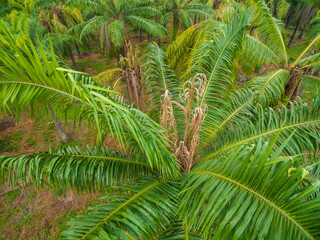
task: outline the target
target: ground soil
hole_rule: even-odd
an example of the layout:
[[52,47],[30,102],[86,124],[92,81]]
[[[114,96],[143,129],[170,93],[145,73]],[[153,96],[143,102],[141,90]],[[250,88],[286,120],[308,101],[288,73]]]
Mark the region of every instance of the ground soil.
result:
[[[65,228],[68,220],[72,217],[82,212],[89,206],[95,204],[100,196],[100,193],[83,193],[79,195],[66,190],[46,188],[38,189],[34,185],[26,186],[20,183],[20,186],[9,186],[5,175],[0,174],[0,179],[5,183],[0,185],[0,239],[56,239],[61,231]],[[58,133],[51,121],[47,120],[36,121],[29,118],[28,114],[24,114],[24,118],[17,124],[12,117],[3,117],[0,121],[0,155],[20,155],[46,151],[51,147],[56,148],[61,145]],[[83,148],[87,145],[94,146],[94,135],[84,124],[81,129],[74,130],[72,124],[69,124],[66,131],[72,140],[69,145],[76,145]],[[117,146],[111,138],[108,138],[105,143],[108,147],[112,148]]]

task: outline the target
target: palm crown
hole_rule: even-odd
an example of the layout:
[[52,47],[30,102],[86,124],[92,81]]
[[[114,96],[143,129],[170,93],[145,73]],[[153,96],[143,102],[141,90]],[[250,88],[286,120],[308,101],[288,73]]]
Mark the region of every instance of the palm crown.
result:
[[[10,52],[0,47],[0,57],[4,66],[0,70],[3,76],[0,81],[1,108],[9,111],[13,105],[16,114],[21,113],[29,103],[36,110],[45,106],[36,103],[49,101],[58,112],[67,112],[66,118],[85,120],[96,129],[101,138],[111,133],[124,149],[117,151],[99,148],[83,150],[72,148],[21,156],[1,156],[1,169],[6,169],[13,183],[20,179],[26,182],[32,181],[41,186],[44,180],[50,184],[70,187],[82,191],[122,184],[119,194],[110,194],[104,197],[109,202],[93,207],[89,212],[70,221],[70,228],[61,233],[64,239],[227,239],[319,239],[320,235],[319,165],[316,156],[318,149],[320,118],[319,109],[320,99],[316,98],[312,103],[294,102],[275,110],[256,103],[256,94],[249,89],[236,89],[233,62],[237,60],[244,40],[250,30],[250,9],[235,3],[232,8],[225,12],[224,19],[217,24],[214,31],[205,31],[206,38],[194,50],[190,66],[179,78],[169,65],[167,55],[155,44],[150,44],[145,60],[145,88],[148,93],[150,104],[146,114],[123,102],[120,95],[110,88],[99,87],[92,79],[71,70],[61,67],[52,50],[49,55],[40,45],[29,41],[20,49],[12,42]],[[2,32],[10,36],[9,30],[2,26]]]
[[207,15],[211,13],[211,10],[205,5],[197,1],[177,0],[172,0],[168,1],[160,1],[164,5],[163,9],[164,13],[162,19],[164,23],[168,22],[169,18],[172,18],[172,23],[173,25],[171,39],[173,42],[177,37],[179,33],[179,28],[182,27],[186,29],[192,25],[192,16],[199,16],[199,17]]
[[117,48],[122,46],[126,37],[126,25],[131,25],[152,35],[158,37],[163,36],[166,32],[165,28],[149,19],[151,17],[159,16],[161,12],[154,7],[151,1],[136,1],[114,0],[99,1],[91,0],[82,1],[76,0],[70,0],[68,4],[80,7],[78,8],[90,9],[95,12],[96,16],[75,27],[72,31],[81,32],[80,36],[82,39],[84,35],[91,33],[97,30],[101,30],[101,34],[100,38],[105,40],[107,51],[110,52],[110,43]]

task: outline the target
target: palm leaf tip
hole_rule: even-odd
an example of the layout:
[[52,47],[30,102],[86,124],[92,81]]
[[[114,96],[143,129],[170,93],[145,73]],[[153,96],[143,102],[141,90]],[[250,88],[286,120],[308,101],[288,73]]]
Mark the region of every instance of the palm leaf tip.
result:
[[[232,236],[242,239],[251,236],[255,238],[260,238],[271,236],[281,239],[317,239],[320,232],[319,198],[309,201],[308,197],[318,190],[320,185],[315,184],[297,191],[304,173],[303,168],[299,167],[294,172],[288,173],[292,166],[291,159],[271,164],[265,164],[278,158],[281,151],[273,152],[273,147],[276,141],[271,144],[259,142],[255,147],[239,146],[227,155],[211,160],[194,168],[184,179],[185,187],[181,208],[184,221],[192,223],[191,229],[201,229],[203,236],[207,236],[212,228],[216,229],[214,239],[227,239]],[[199,215],[199,221],[195,220]]]
[[123,189],[132,193],[128,195],[109,195],[102,198],[112,200],[112,201],[105,204],[99,205],[90,209],[89,213],[71,220],[70,223],[71,227],[62,233],[62,237],[66,239],[74,237],[73,239],[88,239],[103,236],[103,239],[128,239],[128,237],[136,239],[156,239],[156,236],[161,233],[164,229],[165,224],[170,222],[173,215],[173,211],[175,207],[174,201],[168,201],[168,198],[176,199],[177,189],[161,180],[146,178],[131,186]]

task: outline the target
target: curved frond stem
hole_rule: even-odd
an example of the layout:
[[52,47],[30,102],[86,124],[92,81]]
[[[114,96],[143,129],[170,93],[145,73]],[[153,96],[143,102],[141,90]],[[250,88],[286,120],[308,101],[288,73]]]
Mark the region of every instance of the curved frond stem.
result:
[[151,189],[157,187],[155,186],[159,186],[161,183],[161,181],[157,181],[159,182],[155,182],[136,194],[128,200],[121,205],[116,209],[112,211],[109,215],[97,224],[92,228],[84,235],[83,235],[81,239],[85,240],[87,236],[88,236],[101,226],[103,224],[108,222],[113,216],[124,208],[136,199]]
[[232,179],[217,173],[199,170],[191,170],[191,173],[202,174],[209,175],[215,177],[233,184],[236,185],[245,190],[256,196],[265,202],[277,211],[283,215],[294,224],[310,238],[311,239],[315,239],[309,234],[310,233],[306,230],[297,222],[283,209],[282,209],[275,204],[271,201],[266,198],[257,192],[255,190],[248,187],[243,184]]
[[202,162],[204,162],[218,155],[219,154],[238,146],[244,144],[248,143],[258,138],[266,136],[271,135],[279,131],[279,130],[283,130],[294,129],[298,127],[306,126],[314,124],[320,124],[320,119],[316,120],[308,121],[305,122],[294,124],[288,126],[280,127],[279,128],[268,131],[261,134],[256,135],[249,138],[244,139],[238,142],[225,147],[217,151],[210,154],[199,161],[199,163]]
[[299,56],[293,64],[293,67],[295,67],[298,63],[300,60],[305,54],[313,45],[313,44],[317,43],[315,42],[319,40],[317,39],[320,39],[320,33],[305,49]]

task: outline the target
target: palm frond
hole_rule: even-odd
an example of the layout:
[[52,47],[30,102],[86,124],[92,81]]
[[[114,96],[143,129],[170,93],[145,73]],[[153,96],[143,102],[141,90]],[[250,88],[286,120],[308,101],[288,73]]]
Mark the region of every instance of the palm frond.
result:
[[297,62],[297,65],[302,67],[303,68],[309,68],[319,70],[320,68],[320,53],[315,53],[315,54],[308,56],[302,59]]
[[258,111],[257,116],[253,117],[252,122],[242,127],[235,128],[231,131],[221,134],[212,147],[200,161],[206,161],[220,154],[243,144],[254,144],[261,138],[267,141],[273,138],[274,135],[281,129],[281,133],[277,143],[278,146],[284,141],[293,133],[289,143],[284,147],[284,153],[293,156],[298,155],[304,160],[304,156],[300,153],[311,153],[319,151],[319,147],[317,143],[320,139],[319,131],[320,125],[320,116],[319,112],[320,100],[318,96],[310,105],[303,102],[300,98],[299,102],[290,103],[288,108],[284,106],[276,110],[270,108],[266,112],[263,107]]
[[99,75],[94,76],[94,80],[101,85],[105,85],[110,84],[110,83],[115,76],[121,75],[122,71],[122,69],[120,68],[114,68],[112,69],[108,69],[98,74]]
[[170,66],[174,67],[175,69],[180,65],[186,62],[189,55],[191,51],[194,46],[195,41],[198,35],[198,25],[193,25],[190,27],[181,34],[180,34],[178,38],[171,43],[168,47],[166,52],[169,57],[170,61]]
[[165,226],[165,224],[170,222],[172,217],[176,213],[172,210],[176,209],[174,201],[178,190],[169,184],[157,179],[144,179],[131,187],[121,188],[130,192],[126,195],[108,195],[102,198],[113,201],[96,206],[90,209],[88,214],[76,217],[69,222],[70,228],[61,233],[63,239],[89,239],[93,238],[104,239],[157,239],[157,235]]
[[102,189],[107,186],[131,183],[142,176],[151,175],[151,170],[146,160],[143,156],[136,156],[136,158],[128,157],[124,156],[119,153],[105,149],[100,150],[96,148],[92,150],[88,148],[83,151],[76,147],[69,147],[58,151],[50,150],[49,152],[37,153],[28,155],[14,156],[0,156],[0,163],[2,171],[5,169],[8,173],[8,177],[10,184],[15,185],[19,179],[26,184],[33,182],[39,187],[48,184],[57,187],[70,187],[78,191],[93,190],[97,188]]
[[263,42],[271,49],[278,54],[284,57],[286,65],[288,63],[288,59],[286,45],[286,35],[284,25],[281,21],[273,17],[273,16],[270,10],[267,6],[264,0],[260,0],[256,2],[258,7],[257,6],[258,11],[261,11],[262,19],[261,23],[260,24],[257,29],[257,31]]
[[131,9],[130,8],[127,12],[128,16],[138,16],[146,18],[152,17],[156,17],[161,15],[161,11],[154,7],[150,6],[146,6],[142,7],[138,7]]
[[146,61],[144,66],[146,79],[146,86],[149,92],[148,95],[152,97],[153,103],[157,109],[160,109],[160,103],[161,97],[166,91],[170,92],[173,98],[177,98],[179,94],[177,91],[179,85],[179,81],[176,75],[172,69],[168,65],[168,57],[158,45],[152,42],[149,46],[148,52],[145,57]]
[[125,32],[124,23],[122,20],[118,19],[117,19],[113,21],[108,25],[108,33],[112,43],[113,43],[115,47],[121,47],[125,38]]
[[320,79],[316,77],[308,75],[302,75],[301,77],[303,81],[303,90],[304,98],[309,99],[312,101],[314,99],[318,96],[320,95]]
[[160,239],[163,240],[183,240],[187,239],[192,240],[202,240],[202,239],[199,235],[199,234],[193,232],[188,229],[186,225],[182,224],[181,221],[176,221],[172,223],[170,223],[170,227],[167,228],[161,235]]
[[93,11],[93,10],[97,13],[105,13],[105,9],[106,10],[103,6],[99,1],[91,0],[69,0],[64,4],[67,6],[72,6],[77,7],[81,9],[84,9]]
[[320,41],[320,34],[318,34],[305,49],[299,56],[293,64],[293,66],[296,66],[298,64],[300,60],[306,53],[312,49],[312,47],[318,46],[320,46],[316,44]]
[[280,19],[284,19],[286,16],[289,9],[290,5],[286,0],[279,0],[277,6],[277,10],[276,8],[278,18]]
[[309,196],[318,191],[320,187],[320,181],[307,187],[301,188],[300,184],[305,175],[305,171],[302,167],[292,168],[292,160],[279,156],[281,150],[288,141],[284,141],[282,146],[278,147],[276,152],[272,152],[277,140],[275,136],[270,144],[259,141],[256,147],[240,146],[236,148],[226,156],[211,159],[206,163],[193,168],[184,178],[184,187],[181,205],[181,211],[184,222],[191,223],[188,228],[201,231],[204,238],[214,230],[214,239],[228,239],[233,238],[244,239],[251,238],[256,239],[265,238],[288,239],[316,239],[320,233],[320,198],[309,200]]
[[207,129],[209,135],[204,139],[202,139],[202,144],[205,145],[213,141],[217,138],[219,138],[221,133],[225,131],[233,131],[234,128],[240,128],[245,125],[250,123],[250,118],[256,114],[254,103],[254,93],[246,89],[233,92],[230,101],[230,105],[227,105],[223,110],[223,114],[218,125],[213,129]]
[[81,23],[77,25],[69,30],[72,33],[76,33],[80,32],[80,39],[81,39],[87,34],[93,33],[95,31],[101,28],[110,18],[110,16],[109,15],[105,15],[103,16],[96,16],[90,20],[86,22]]
[[180,8],[179,15],[179,19],[182,27],[185,28],[185,29],[190,27],[191,25],[192,27],[192,20],[188,12],[181,9]]
[[286,84],[288,82],[289,78],[289,71],[284,69],[280,69],[276,71],[275,71],[264,76],[256,77],[249,81],[247,85],[248,88],[255,92],[257,96],[256,99],[257,104],[261,104],[262,106],[267,107],[271,104],[273,104],[277,105],[278,101],[280,101],[283,96]]
[[152,21],[148,19],[142,17],[131,15],[133,16],[128,16],[124,18],[134,26],[156,37],[163,37],[167,32],[165,28],[159,24]]
[[228,20],[226,25],[224,25],[213,34],[208,32],[206,39],[195,51],[195,53],[190,60],[196,62],[190,69],[189,73],[204,73],[207,78],[204,91],[199,100],[200,106],[207,105],[208,111],[206,118],[202,126],[201,134],[206,135],[206,129],[213,129],[218,126],[224,115],[221,109],[225,108],[229,101],[226,99],[230,98],[230,90],[234,85],[234,78],[232,70],[233,62],[236,52],[240,46],[249,23],[249,18],[248,11],[239,8],[238,10],[227,13]]
[[277,64],[281,62],[278,56],[266,45],[262,42],[255,38],[249,35],[247,35],[243,42],[243,45],[241,50],[239,54],[239,58],[240,64],[244,65],[248,65],[250,70],[253,71],[255,66],[257,66],[263,64],[273,63]]
[[[167,155],[171,155],[166,147],[166,139],[160,126],[143,113],[122,102],[118,101],[109,94],[115,91],[93,85],[85,85],[75,80],[71,74],[66,74],[60,69],[51,45],[51,61],[48,57],[44,49],[39,42],[35,46],[30,39],[26,41],[22,52],[16,45],[12,38],[11,47],[11,51],[15,54],[8,54],[7,50],[0,46],[0,59],[4,66],[0,70],[4,77],[0,79],[0,107],[6,111],[9,105],[14,108],[16,115],[22,114],[25,109],[30,106],[33,113],[35,112],[40,113],[46,112],[48,102],[57,113],[59,118],[63,113],[66,120],[71,118],[75,121],[80,123],[84,120],[92,127],[96,127],[100,140],[105,135],[110,134],[125,148],[131,148],[136,147],[135,151],[142,151],[146,155],[151,167],[160,168],[165,171],[170,171],[174,175],[178,173],[178,166],[176,161]],[[167,162],[171,167],[161,166]],[[136,142],[134,144],[128,142],[128,140]]]
[[207,32],[213,32],[221,27],[223,23],[212,19],[208,19],[200,23],[193,25],[187,29],[181,34],[180,34],[176,40],[171,43],[167,49],[166,53],[167,53],[170,60],[170,66],[174,67],[174,69],[178,69],[178,67],[187,63],[188,63],[189,59],[194,51],[192,50],[199,46],[206,38],[205,37]]

